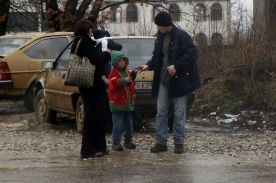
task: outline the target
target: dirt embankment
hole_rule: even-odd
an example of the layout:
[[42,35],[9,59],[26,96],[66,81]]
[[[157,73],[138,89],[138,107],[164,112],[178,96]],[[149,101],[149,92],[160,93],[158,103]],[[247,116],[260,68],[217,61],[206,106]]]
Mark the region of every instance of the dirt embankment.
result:
[[[244,78],[244,72],[240,69],[232,69],[213,78],[206,83],[196,92],[196,96],[190,116],[203,119],[207,118],[210,124],[238,128],[261,129],[276,130],[276,74],[272,72],[265,74],[269,74],[267,80],[256,80],[256,82],[253,90],[249,92],[247,81]],[[260,70],[261,73],[264,70]]]

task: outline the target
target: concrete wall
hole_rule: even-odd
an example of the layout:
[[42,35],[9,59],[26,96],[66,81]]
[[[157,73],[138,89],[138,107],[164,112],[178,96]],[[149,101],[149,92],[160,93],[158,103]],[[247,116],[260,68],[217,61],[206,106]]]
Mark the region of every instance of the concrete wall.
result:
[[254,7],[253,5],[254,11],[254,26],[260,35],[265,35],[271,37],[269,38],[273,38],[275,40],[276,31],[275,33],[276,21],[276,0],[254,0]]
[[262,38],[266,38],[267,40],[271,41],[272,48],[271,53],[272,51],[272,56],[273,68],[276,69],[276,0],[254,0],[254,26],[257,31],[258,35]]

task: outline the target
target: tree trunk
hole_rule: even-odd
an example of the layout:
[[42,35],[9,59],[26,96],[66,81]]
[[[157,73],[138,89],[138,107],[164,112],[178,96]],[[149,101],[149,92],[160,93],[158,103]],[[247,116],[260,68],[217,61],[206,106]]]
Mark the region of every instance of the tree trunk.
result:
[[276,41],[276,0],[272,0],[271,3],[270,8],[271,6],[270,10],[271,14],[271,21],[270,23],[271,29],[270,33],[271,31],[271,37],[273,41]]
[[77,20],[82,18],[84,16],[89,5],[90,3],[91,5],[92,0],[83,0],[79,8],[76,13],[76,18]]
[[94,4],[93,5],[92,9],[89,15],[88,19],[93,22],[97,22],[97,20],[100,10],[102,6],[103,0],[95,0]]
[[47,12],[48,22],[49,31],[52,32],[58,31],[62,30],[60,28],[61,17],[60,19],[60,9],[59,11],[57,0],[46,0],[46,8]]
[[75,15],[78,2],[78,0],[67,0],[65,7],[65,11],[73,15]]
[[75,16],[77,9],[78,0],[67,0],[65,7],[65,9],[61,16],[61,30],[64,31],[72,31],[75,24],[76,19]]
[[10,4],[10,0],[0,0],[0,36],[3,35],[7,34],[6,33],[8,19]]

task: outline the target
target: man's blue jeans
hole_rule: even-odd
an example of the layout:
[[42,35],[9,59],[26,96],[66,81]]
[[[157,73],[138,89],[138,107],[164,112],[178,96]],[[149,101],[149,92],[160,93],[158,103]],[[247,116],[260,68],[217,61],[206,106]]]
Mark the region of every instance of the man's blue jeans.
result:
[[113,127],[112,136],[113,144],[120,144],[122,134],[124,131],[124,138],[125,140],[129,140],[132,139],[133,135],[133,129],[132,116],[132,112],[130,111],[121,111],[117,112],[112,112],[112,117]]
[[[168,95],[168,86],[160,84],[159,89],[159,91],[157,99],[157,105],[156,126],[156,143],[160,144],[167,145],[168,123],[168,115],[170,99]],[[174,107],[174,117],[173,130],[174,144],[183,144],[184,142],[184,133],[186,121],[186,108],[187,96],[181,96],[183,97],[172,98]]]

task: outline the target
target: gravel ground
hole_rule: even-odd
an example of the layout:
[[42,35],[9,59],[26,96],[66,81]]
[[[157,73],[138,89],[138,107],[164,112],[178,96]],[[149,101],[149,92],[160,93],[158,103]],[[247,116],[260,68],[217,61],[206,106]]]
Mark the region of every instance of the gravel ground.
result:
[[[34,114],[25,112],[21,102],[11,102],[3,101],[0,109],[1,113],[0,118],[0,151],[10,153],[26,153],[31,152],[35,153],[52,152],[64,154],[71,153],[79,154],[81,139],[81,134],[77,133],[72,122],[61,123],[57,125],[45,124],[37,124],[33,118]],[[264,161],[276,160],[276,131],[262,130],[235,129],[231,128],[220,128],[203,125],[205,126],[199,125],[198,121],[191,120],[187,126],[185,141],[185,148],[186,152],[191,153],[203,154],[204,153],[219,154],[234,157],[244,157],[248,160],[258,158]],[[135,151],[140,152],[149,152],[149,148],[154,144],[154,134],[147,132],[137,132],[135,135],[135,140],[138,146]],[[169,148],[169,153],[173,151],[173,144],[172,135],[170,132],[168,144]],[[110,150],[111,142],[111,135],[107,133],[107,141]],[[12,106],[16,106],[15,110],[4,110],[8,107],[13,108]],[[2,106],[3,111],[1,111]]]
[[[276,158],[276,133],[271,131],[254,132],[245,130],[232,132],[215,129],[204,130],[205,127],[197,127],[198,128],[189,127],[186,132],[185,147],[186,152],[191,153],[207,153],[228,155],[234,157],[246,157],[248,160],[256,158],[260,158],[264,161],[269,161]],[[72,129],[68,129],[58,130],[46,128],[39,128],[39,130],[15,130],[9,126],[10,127],[0,128],[0,152],[22,153],[26,153],[30,152],[35,153],[53,152],[63,154],[75,152],[78,153],[80,148],[81,140],[81,135]],[[154,142],[154,136],[152,133],[140,132],[135,134],[135,140],[138,146],[136,151],[144,152],[148,152],[150,147]],[[172,135],[170,132],[169,137],[169,151],[173,151],[173,144]],[[111,135],[107,133],[107,138],[109,149],[111,145]],[[194,126],[190,124],[189,126]]]

